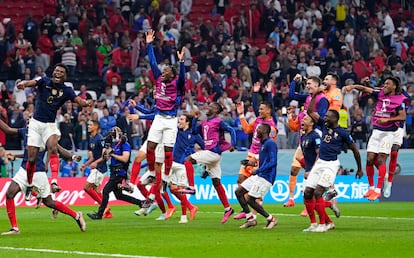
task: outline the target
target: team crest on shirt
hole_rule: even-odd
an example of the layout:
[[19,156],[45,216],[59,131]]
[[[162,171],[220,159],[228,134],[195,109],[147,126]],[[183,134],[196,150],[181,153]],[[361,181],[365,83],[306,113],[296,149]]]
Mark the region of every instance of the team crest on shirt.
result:
[[341,96],[337,95],[333,98],[336,100],[340,100],[340,97]]
[[57,95],[57,90],[56,89],[52,89],[52,95]]
[[93,143],[91,143],[90,146],[91,149],[94,149],[95,148],[95,144]]

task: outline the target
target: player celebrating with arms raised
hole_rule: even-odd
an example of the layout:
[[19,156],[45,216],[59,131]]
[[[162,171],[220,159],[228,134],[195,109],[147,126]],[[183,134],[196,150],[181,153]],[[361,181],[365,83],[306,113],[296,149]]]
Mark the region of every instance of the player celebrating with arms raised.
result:
[[[165,169],[164,173],[168,176],[173,162],[173,157],[172,153],[176,138],[177,130],[177,109],[176,101],[177,97],[184,95],[185,75],[184,57],[185,47],[182,48],[181,52],[177,52],[180,65],[178,80],[176,68],[172,66],[165,67],[162,73],[158,68],[152,44],[155,38],[155,31],[149,30],[146,34],[146,42],[148,45],[148,56],[153,74],[156,80],[155,87],[155,110],[156,114],[148,134],[147,157],[149,171],[155,171],[155,147],[160,143],[164,144],[165,160]],[[161,186],[161,171],[156,171],[156,180],[151,188],[149,196],[142,206],[143,213],[149,208],[154,201],[155,197]]]
[[37,93],[35,103],[35,109],[33,117],[30,120],[30,126],[28,130],[28,139],[27,143],[28,157],[28,161],[26,165],[28,184],[29,184],[26,190],[25,199],[30,201],[31,197],[33,176],[36,169],[36,162],[40,149],[45,149],[45,144],[49,153],[50,167],[52,175],[52,185],[57,186],[56,181],[60,165],[59,161],[57,144],[61,134],[55,123],[57,111],[66,101],[70,100],[76,102],[80,107],[92,106],[93,100],[85,100],[75,94],[74,89],[63,84],[67,77],[68,68],[63,64],[56,64],[52,74],[52,78],[46,77],[38,77],[33,80],[21,81],[16,85],[18,89],[23,89],[27,87],[37,87]]

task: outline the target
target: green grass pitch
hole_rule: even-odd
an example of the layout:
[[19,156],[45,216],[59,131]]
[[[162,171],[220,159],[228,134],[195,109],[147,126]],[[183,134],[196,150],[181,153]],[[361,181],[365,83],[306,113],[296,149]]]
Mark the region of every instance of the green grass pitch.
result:
[[[161,211],[157,210],[145,217],[138,217],[133,214],[135,206],[112,206],[113,218],[100,221],[92,221],[86,216],[87,212],[96,211],[98,207],[71,207],[83,212],[87,223],[87,231],[82,233],[73,219],[60,213],[56,220],[52,219],[51,210],[45,207],[37,208],[16,208],[21,235],[0,236],[0,257],[135,257],[144,256],[167,257],[314,257],[321,255],[325,257],[414,257],[414,203],[340,203],[342,218],[336,219],[329,210],[329,214],[334,220],[337,229],[324,233],[302,233],[303,229],[309,226],[309,220],[298,215],[303,208],[302,203],[290,208],[285,208],[280,204],[265,204],[265,208],[279,219],[279,225],[271,230],[264,230],[265,219],[260,216],[256,227],[247,229],[238,229],[243,222],[230,219],[224,226],[220,223],[223,212],[221,205],[200,205],[196,219],[186,224],[179,224],[180,206],[172,219],[165,221],[155,221]],[[3,207],[0,222],[0,229],[5,232],[10,228],[5,209]],[[233,205],[236,211],[240,209],[238,205]]]

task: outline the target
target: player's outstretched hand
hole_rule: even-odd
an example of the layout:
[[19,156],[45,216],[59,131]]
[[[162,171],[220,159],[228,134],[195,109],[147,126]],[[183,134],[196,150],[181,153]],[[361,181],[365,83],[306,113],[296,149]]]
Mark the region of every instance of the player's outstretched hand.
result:
[[352,85],[348,85],[348,86],[343,87],[343,91],[344,93],[348,93],[353,89]]
[[148,30],[146,33],[146,43],[149,44],[153,42],[155,38],[155,31],[151,29],[152,30]]
[[22,80],[18,81],[16,84],[16,87],[19,89],[25,89],[26,81],[20,81]]
[[129,114],[128,116],[127,114],[127,119],[131,121],[134,120],[138,120],[139,119],[139,115],[137,114]]
[[236,110],[238,115],[243,115],[244,113],[244,102],[242,101],[238,103],[236,103]]
[[261,85],[259,81],[255,83],[253,87],[253,91],[255,92],[259,92],[259,91],[261,87]]
[[184,47],[182,47],[181,52],[179,51],[177,51],[177,54],[179,61],[184,61],[184,56],[186,48]]
[[128,102],[129,105],[135,108],[137,105],[138,104],[134,101],[136,100],[130,99]]

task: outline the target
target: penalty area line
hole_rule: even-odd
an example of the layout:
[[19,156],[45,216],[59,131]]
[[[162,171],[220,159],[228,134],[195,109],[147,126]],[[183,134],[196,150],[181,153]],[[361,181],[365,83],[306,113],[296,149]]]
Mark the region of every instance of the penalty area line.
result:
[[90,252],[74,251],[62,250],[44,249],[26,248],[10,247],[4,246],[0,246],[0,250],[18,251],[33,252],[54,253],[59,254],[80,255],[95,256],[108,257],[112,257],[133,258],[160,258],[162,257],[150,256],[130,255],[124,254],[120,254],[100,253]]

